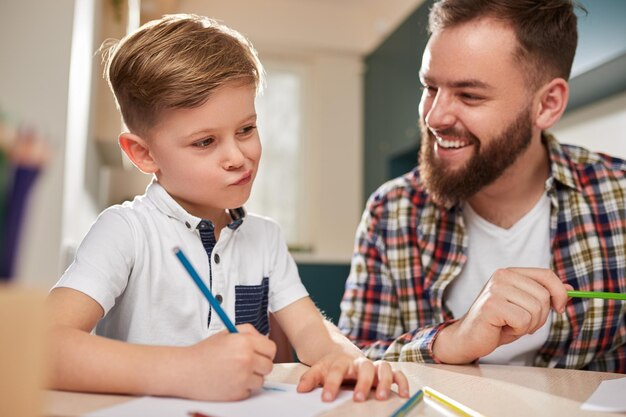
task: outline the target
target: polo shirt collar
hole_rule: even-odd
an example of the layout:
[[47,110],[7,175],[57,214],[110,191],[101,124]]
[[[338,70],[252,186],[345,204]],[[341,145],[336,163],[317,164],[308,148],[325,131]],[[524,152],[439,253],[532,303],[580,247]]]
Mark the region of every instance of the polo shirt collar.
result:
[[[155,177],[148,186],[146,190],[146,196],[155,206],[160,211],[167,216],[183,223],[188,229],[193,230],[197,229],[198,225],[202,222],[207,220],[191,215],[171,197],[167,191],[161,186]],[[237,229],[243,222],[246,212],[243,207],[228,210],[232,220],[227,226],[232,230]]]

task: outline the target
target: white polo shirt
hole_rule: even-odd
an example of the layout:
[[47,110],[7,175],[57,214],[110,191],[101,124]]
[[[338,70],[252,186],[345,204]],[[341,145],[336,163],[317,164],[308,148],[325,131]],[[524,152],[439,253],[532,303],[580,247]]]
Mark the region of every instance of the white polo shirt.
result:
[[222,230],[212,252],[210,263],[197,228],[203,220],[188,213],[154,180],[148,187],[145,194],[121,205],[113,206],[102,212],[78,248],[75,259],[55,286],[72,288],[88,295],[102,306],[105,316],[97,325],[96,334],[132,343],[185,346],[195,343],[225,328],[217,314],[212,314],[209,324],[209,304],[172,251],[174,247],[180,247],[215,296],[222,299],[222,307],[234,323],[239,324],[241,320],[263,325],[267,320],[267,310],[274,313],[308,294],[300,279],[296,265],[288,250],[278,225],[270,219],[250,214]]

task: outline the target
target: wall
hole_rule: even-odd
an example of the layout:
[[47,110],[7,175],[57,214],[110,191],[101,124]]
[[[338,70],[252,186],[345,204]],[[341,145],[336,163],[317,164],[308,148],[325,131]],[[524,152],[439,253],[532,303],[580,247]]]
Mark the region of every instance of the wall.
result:
[[58,275],[59,249],[61,239],[64,163],[70,54],[74,7],[74,0],[41,1],[37,0],[12,0],[0,2],[0,93],[0,107],[16,123],[28,123],[48,138],[53,154],[44,172],[39,178],[32,193],[19,248],[19,259],[16,274],[23,281],[45,286],[54,281]]
[[418,117],[418,106],[421,93],[418,75],[422,56],[428,37],[426,29],[429,9],[433,0],[429,0],[416,9],[380,46],[365,58],[366,68],[364,86],[365,91],[364,112],[365,123],[364,132],[364,175],[363,194],[364,200],[379,186],[385,181],[410,169],[416,164],[419,140]]
[[578,21],[579,37],[578,46],[572,69],[570,82],[571,92],[568,104],[568,112],[615,94],[626,91],[626,26],[623,22],[626,17],[626,2],[610,0],[587,0],[583,2],[589,14],[580,13]]
[[75,3],[75,13],[73,23],[73,31],[76,35],[72,37],[68,94],[68,109],[63,192],[62,237],[61,246],[57,251],[60,260],[56,275],[57,280],[61,272],[69,265],[80,242],[99,212],[97,201],[97,189],[93,184],[98,182],[99,157],[94,148],[92,138],[92,102],[93,79],[92,74],[99,60],[93,53],[96,48],[94,35],[96,31],[101,2],[94,0],[81,0]]
[[594,151],[602,152],[626,159],[626,93],[621,93],[567,113],[551,130],[561,142],[582,146]]

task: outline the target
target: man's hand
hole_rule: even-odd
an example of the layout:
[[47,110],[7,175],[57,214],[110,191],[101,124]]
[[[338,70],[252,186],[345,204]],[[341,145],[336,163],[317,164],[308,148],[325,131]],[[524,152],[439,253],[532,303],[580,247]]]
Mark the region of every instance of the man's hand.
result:
[[318,386],[323,386],[322,400],[327,402],[335,400],[341,385],[345,381],[355,381],[353,399],[358,402],[367,400],[371,388],[376,387],[375,399],[384,400],[390,398],[391,384],[396,383],[398,387],[398,393],[401,397],[408,398],[409,394],[409,386],[405,375],[400,371],[393,371],[389,363],[384,361],[372,362],[364,357],[355,358],[349,355],[341,353],[333,353],[325,356],[311,367],[308,371],[303,374],[297,387],[297,392],[308,392]]
[[572,288],[564,283],[550,270],[535,268],[509,268],[497,270],[492,276],[466,314],[453,324],[441,330],[433,344],[433,354],[441,362],[454,364],[469,363],[494,351],[497,347],[511,342],[527,334],[532,334],[546,322],[551,307],[561,314],[568,300],[567,290]]

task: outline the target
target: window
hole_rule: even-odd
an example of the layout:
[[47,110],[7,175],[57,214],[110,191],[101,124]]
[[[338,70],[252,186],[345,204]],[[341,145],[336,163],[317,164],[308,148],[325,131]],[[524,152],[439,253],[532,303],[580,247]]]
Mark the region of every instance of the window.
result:
[[248,211],[273,218],[280,224],[290,249],[296,251],[306,249],[308,241],[306,226],[306,195],[303,189],[306,166],[303,156],[304,152],[303,93],[305,81],[303,68],[290,64],[270,63],[266,61],[265,66],[267,74],[265,91],[257,99],[258,127],[263,149],[260,165],[251,196],[246,205]]

